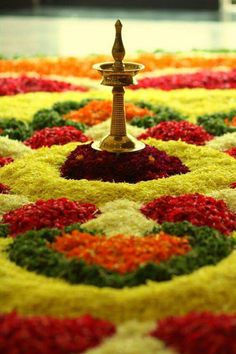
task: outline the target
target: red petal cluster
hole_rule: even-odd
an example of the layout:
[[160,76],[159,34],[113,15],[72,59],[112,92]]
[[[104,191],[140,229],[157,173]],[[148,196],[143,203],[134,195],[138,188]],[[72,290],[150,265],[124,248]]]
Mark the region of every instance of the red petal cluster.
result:
[[204,128],[189,122],[185,121],[164,121],[155,126],[148,129],[143,133],[139,137],[139,139],[146,139],[150,137],[166,141],[171,140],[181,140],[187,143],[191,144],[200,145],[204,145],[205,143],[213,138],[213,136],[206,132]]
[[61,169],[61,173],[63,177],[71,179],[104,180],[102,181],[136,183],[136,182],[171,176],[171,175],[187,173],[189,171],[187,167],[183,165],[179,158],[173,156],[169,156],[164,152],[150,146],[146,146],[143,150],[126,154],[115,154],[103,151],[97,151],[91,148],[91,145],[85,145],[81,146],[78,146],[68,157]]
[[24,144],[34,149],[40,148],[45,146],[49,147],[53,145],[62,145],[66,144],[70,142],[85,142],[89,140],[90,139],[86,136],[79,130],[72,126],[61,126],[63,127],[59,127],[45,128],[39,131],[35,132],[35,134],[24,142]]
[[96,206],[92,204],[73,201],[69,200],[66,198],[59,198],[61,199],[39,200],[37,202],[28,204],[12,211],[8,212],[3,215],[3,223],[9,224],[11,236],[15,236],[29,230],[38,230],[43,228],[52,227],[61,228],[74,223],[83,223],[95,217],[100,213]]
[[236,147],[233,147],[233,148],[226,150],[225,153],[226,153],[235,158],[236,158]]
[[0,157],[0,167],[2,167],[14,161],[13,158],[9,157]]
[[164,90],[170,90],[184,88],[195,88],[218,89],[223,89],[236,88],[236,69],[229,71],[211,71],[207,70],[194,73],[182,74],[167,75],[156,77],[147,77],[139,80],[137,85],[131,86],[131,89],[136,90],[142,88],[156,88]]
[[236,189],[236,182],[234,182],[230,184],[230,188],[234,189],[235,187]]
[[83,353],[90,348],[98,346],[105,338],[113,335],[116,331],[115,325],[107,321],[94,318],[88,315],[82,317],[71,319],[58,319],[44,316],[38,317],[21,317],[14,313],[0,316],[0,352],[6,354],[56,354]]
[[71,84],[71,83],[48,79],[35,77],[20,76],[16,78],[8,77],[0,78],[0,96],[9,95],[14,95],[22,93],[43,91],[44,92],[59,92],[75,90],[82,91],[87,91],[87,88],[82,87]]
[[182,354],[236,354],[236,315],[229,315],[223,314],[219,315],[207,312],[203,313],[191,313],[181,317],[169,317],[159,321],[156,328],[150,335],[165,342],[168,346],[172,347]]
[[223,200],[215,200],[214,198],[195,193],[197,194],[187,194],[179,196],[163,196],[152,201],[141,208],[142,213],[146,216],[160,223],[167,222],[175,222],[188,221],[194,225],[199,226],[206,226],[214,228],[224,234],[228,234],[236,229],[236,214],[230,211]]
[[7,186],[1,183],[0,184],[0,194],[8,194],[10,192],[10,188]]

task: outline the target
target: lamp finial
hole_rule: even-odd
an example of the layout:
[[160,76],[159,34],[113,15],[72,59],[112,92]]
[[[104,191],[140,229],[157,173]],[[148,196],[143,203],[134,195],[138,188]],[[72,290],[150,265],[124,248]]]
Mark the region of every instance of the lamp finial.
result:
[[125,49],[123,44],[121,30],[122,32],[122,24],[120,20],[118,19],[115,24],[116,33],[115,38],[115,39],[112,50],[112,54],[115,62],[114,61],[113,67],[115,71],[119,71],[123,69],[124,67],[123,63],[122,62],[124,58],[125,54]]

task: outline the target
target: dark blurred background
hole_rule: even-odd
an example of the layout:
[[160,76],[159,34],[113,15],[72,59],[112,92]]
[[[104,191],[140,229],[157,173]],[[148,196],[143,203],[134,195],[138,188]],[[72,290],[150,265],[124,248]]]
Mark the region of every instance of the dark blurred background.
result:
[[17,9],[27,8],[33,6],[64,6],[68,7],[72,6],[93,7],[103,7],[110,8],[114,7],[123,8],[147,8],[168,9],[207,10],[217,10],[219,6],[219,0],[150,0],[148,1],[140,0],[99,0],[37,0],[0,0],[0,9]]

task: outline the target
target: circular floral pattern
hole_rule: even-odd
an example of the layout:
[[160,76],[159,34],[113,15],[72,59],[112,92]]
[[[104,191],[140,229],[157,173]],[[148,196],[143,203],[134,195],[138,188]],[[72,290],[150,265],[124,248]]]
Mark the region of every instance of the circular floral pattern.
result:
[[[162,318],[166,316],[183,314],[195,310],[202,311],[207,309],[215,312],[226,311],[223,299],[227,298],[227,312],[236,312],[235,301],[235,269],[236,253],[234,252],[222,262],[212,267],[205,267],[192,274],[174,278],[171,282],[164,282],[158,283],[150,282],[145,286],[141,286],[129,289],[112,289],[107,287],[100,289],[86,285],[70,285],[60,280],[37,275],[22,268],[9,261],[7,249],[14,239],[9,238],[5,239],[0,239],[0,249],[1,255],[0,260],[1,272],[8,275],[1,278],[0,286],[1,304],[4,309],[19,311],[23,314],[42,314],[63,316],[62,314],[72,317],[87,313],[119,323],[134,317],[140,321]],[[41,261],[43,261],[44,251],[41,255]],[[201,297],[198,296],[201,291]],[[173,292],[175,296],[173,301]],[[232,238],[224,238],[229,240]]]
[[168,280],[177,275],[188,274],[205,265],[217,263],[232,252],[235,246],[235,239],[222,235],[216,231],[205,227],[197,228],[188,223],[188,222],[174,224],[165,223],[157,233],[140,237],[120,235],[110,237],[91,235],[83,231],[79,225],[74,225],[65,228],[64,232],[71,232],[64,234],[62,230],[52,229],[43,229],[39,231],[31,231],[16,238],[9,248],[9,258],[24,268],[51,277],[62,278],[73,284],[78,283],[90,284],[102,287],[107,286],[116,288],[129,287],[144,283],[149,279],[159,282]]
[[189,122],[185,121],[165,121],[167,122],[162,122],[155,126],[150,128],[139,136],[139,139],[146,139],[149,137],[166,141],[171,140],[181,140],[186,142],[190,144],[201,145],[205,145],[205,143],[214,137],[209,134],[201,127]]
[[150,218],[162,224],[164,221],[171,222],[178,222],[186,220],[197,226],[207,226],[212,227],[227,235],[236,229],[236,214],[230,211],[223,200],[216,200],[213,198],[198,194],[186,194],[178,197],[172,196],[164,196],[156,199],[141,208],[141,210],[145,216]]
[[99,214],[99,210],[92,204],[75,202],[64,198],[59,199],[53,199],[45,201],[43,200],[39,200],[35,203],[28,204],[24,206],[4,214],[3,217],[3,222],[8,225],[11,236],[15,236],[28,230],[38,230],[45,227],[54,227],[63,228],[64,226],[79,222],[79,223],[83,223],[95,217]]
[[[28,235],[15,238],[1,238],[0,243],[1,254],[0,261],[1,276],[0,287],[1,307],[7,312],[14,308],[27,315],[34,313],[49,313],[63,316],[89,312],[107,318],[113,319],[117,322],[136,317],[141,320],[161,317],[171,314],[185,313],[190,310],[236,311],[235,294],[235,261],[234,240],[231,234],[226,237],[211,229],[199,228],[197,233],[190,233],[189,224],[183,223],[179,232],[180,224],[170,225],[172,234],[169,229],[153,230],[154,234],[168,231],[171,238],[179,241],[187,240],[191,249],[183,255],[175,255],[158,263],[146,263],[139,259],[140,267],[124,273],[106,267],[106,258],[99,254],[101,263],[93,254],[93,258],[97,263],[89,263],[88,258],[81,259],[74,255],[73,259],[49,247],[56,244],[56,240],[72,233],[72,228],[61,231],[49,230],[31,231]],[[235,192],[228,187],[235,181],[235,161],[231,157],[205,147],[201,148],[178,142],[164,143],[149,139],[149,143],[170,155],[178,157],[191,172],[184,174],[134,184],[94,181],[64,179],[60,177],[60,169],[68,156],[78,144],[72,144],[33,152],[25,146],[30,155],[18,160],[11,152],[1,152],[0,156],[10,156],[17,160],[0,170],[1,182],[11,187],[11,195],[2,195],[0,199],[27,195],[30,200],[57,198],[65,196],[85,202],[94,202],[102,211],[99,218],[88,221],[83,227],[88,227],[91,233],[97,231],[96,235],[89,234],[89,240],[93,238],[112,246],[106,235],[101,231],[115,230],[114,218],[117,214],[116,224],[125,223],[127,219],[133,219],[133,224],[142,224],[141,232],[132,240],[133,244],[150,240],[152,228],[155,223],[140,213],[140,205],[163,195],[180,195],[184,193],[207,193],[218,198],[222,197],[235,212]],[[193,121],[198,115],[231,109],[235,107],[236,90],[217,90],[213,93],[203,89],[166,91],[142,90],[138,92],[127,91],[127,99],[139,102],[140,97],[149,103],[172,107]],[[81,93],[74,92],[59,94],[51,93],[19,95],[15,97],[1,97],[1,117],[13,117],[30,120],[37,110],[50,108],[54,102],[66,100],[81,100],[85,96]],[[53,117],[49,119],[45,111],[36,123],[47,125],[39,128],[70,125],[82,130],[88,128],[78,122],[64,119],[71,109],[78,110],[83,107],[57,104],[53,109],[47,109]],[[143,353],[169,352],[169,348],[154,346],[155,338],[147,335],[151,331],[151,327],[140,340],[134,339],[137,349],[132,352]],[[123,215],[112,213],[116,207],[117,198],[122,197],[132,203],[136,201],[136,214],[130,214],[123,199]],[[178,62],[173,55],[165,56],[165,63],[182,64],[185,57],[187,65],[201,63],[198,58],[186,59],[186,54],[179,54]],[[11,129],[12,137],[25,141],[33,128],[30,123],[28,130],[22,127]],[[153,109],[143,106],[155,114],[141,117],[146,124],[155,125],[160,123],[158,115]],[[223,129],[234,132],[235,118],[225,116],[223,120]],[[90,92],[86,97],[107,99],[111,97],[109,92]],[[103,203],[112,200],[114,204],[109,204],[112,220],[103,211]],[[64,74],[70,71],[77,60],[63,63]],[[105,353],[111,343],[109,339],[107,346],[95,349],[94,353]],[[150,58],[149,67],[156,65],[159,54]],[[124,352],[129,352],[129,339],[122,341]],[[8,204],[1,203],[2,212],[14,208]],[[233,62],[230,54],[228,59],[224,61],[213,59],[214,63]],[[51,70],[53,60],[49,60],[43,70]],[[122,351],[113,344],[111,354]],[[11,250],[12,262],[8,259],[11,244],[15,245]],[[132,236],[124,229],[122,238]],[[212,59],[208,57],[203,63],[209,66]],[[139,345],[141,340],[151,345],[146,347]],[[77,225],[77,234],[86,232]],[[1,128],[1,134],[6,135],[8,128]],[[222,346],[218,348],[214,342],[213,351],[221,350]],[[234,147],[233,143],[221,150],[223,151]],[[209,352],[207,345],[200,351]],[[207,344],[207,334],[201,341]],[[4,236],[3,228],[0,228],[0,236]],[[117,244],[111,232],[113,244]],[[135,288],[136,284],[147,284]],[[98,289],[90,284],[104,288]],[[142,237],[146,230],[149,234]],[[105,221],[108,227],[103,229]],[[133,248],[131,256],[136,254]],[[200,267],[205,267],[191,274]],[[27,270],[35,270],[36,274]],[[125,289],[110,289],[114,287]],[[229,347],[229,353],[234,351]],[[60,64],[55,60],[54,65]],[[22,200],[19,205],[26,202]],[[70,62],[71,67],[66,66]]]
[[89,140],[90,139],[86,136],[79,130],[74,127],[70,126],[62,126],[64,127],[59,127],[45,128],[39,131],[35,132],[33,136],[28,139],[24,142],[25,144],[33,149],[37,149],[46,146],[51,147],[49,146],[56,145],[63,145],[73,141],[85,142]]
[[97,151],[92,148],[91,145],[85,145],[81,146],[78,146],[69,156],[61,168],[61,175],[66,178],[75,179],[100,180],[113,182],[121,182],[136,183],[140,181],[144,181],[171,176],[177,174],[183,174],[189,171],[187,167],[183,165],[181,161],[177,157],[169,156],[164,152],[153,147],[147,146],[142,150],[137,152],[133,152],[129,154],[115,154],[103,151]]
[[78,146],[74,143],[67,144],[63,146],[54,146],[47,150],[46,155],[44,149],[40,149],[19,159],[0,170],[0,174],[1,182],[9,186],[13,193],[27,196],[31,200],[65,197],[72,199],[83,200],[97,205],[117,199],[121,197],[144,203],[154,199],[162,195],[190,193],[198,192],[201,193],[208,193],[218,189],[227,188],[229,184],[235,181],[235,175],[234,170],[236,166],[235,160],[225,154],[206,147],[199,147],[181,142],[172,141],[166,142],[154,140],[145,141],[160,150],[165,151],[168,155],[177,157],[192,171],[185,174],[172,176],[171,178],[161,178],[143,183],[130,184],[126,183],[106,183],[99,181],[75,180],[68,180],[60,176],[60,169],[69,154]]

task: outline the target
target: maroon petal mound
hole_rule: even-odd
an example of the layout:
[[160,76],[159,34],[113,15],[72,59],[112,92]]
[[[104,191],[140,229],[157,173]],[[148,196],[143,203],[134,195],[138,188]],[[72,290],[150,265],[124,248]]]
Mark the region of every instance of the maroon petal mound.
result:
[[63,127],[59,127],[45,128],[39,131],[38,131],[31,137],[24,142],[24,144],[32,148],[33,149],[37,149],[45,146],[49,147],[53,145],[62,145],[66,144],[70,142],[86,142],[90,139],[88,137],[84,135],[81,131],[72,126],[61,126]]
[[81,317],[70,319],[61,319],[44,316],[26,317],[19,316],[15,313],[4,315],[0,315],[0,352],[3,354],[53,354],[84,353],[89,349],[97,346],[108,337],[112,336],[116,331],[115,325],[107,321],[94,318],[88,315]]
[[78,179],[99,180],[113,182],[122,182],[135,183],[154,179],[167,177],[178,174],[183,174],[189,171],[187,167],[183,165],[179,158],[173,156],[169,156],[164,152],[150,146],[146,146],[143,150],[136,152],[119,154],[115,154],[103,151],[97,151],[92,148],[90,143],[89,145],[78,146],[69,156],[61,168],[61,175],[66,178],[80,180]]
[[3,215],[3,223],[9,224],[10,232],[12,236],[31,230],[37,230],[50,227],[62,228],[75,223],[83,223],[96,217],[100,212],[95,205],[87,203],[82,203],[69,200],[66,198],[59,198],[61,199],[39,200],[37,202],[28,204],[12,211],[8,212]]
[[181,140],[185,142],[190,144],[201,145],[205,145],[205,143],[213,138],[213,136],[206,132],[205,129],[195,124],[184,121],[164,121],[153,127],[148,129],[137,138],[142,139],[146,139],[150,137],[166,141],[171,140]]
[[166,345],[176,349],[178,353],[185,354],[236,354],[236,316],[234,315],[220,314],[220,315],[207,312],[203,313],[192,313],[179,317],[169,317],[159,321],[156,328],[150,335],[163,341],[164,341]]
[[141,209],[142,213],[147,217],[153,219],[159,223],[168,222],[177,222],[188,221],[194,225],[199,226],[206,226],[214,228],[227,235],[236,229],[236,214],[230,211],[223,200],[219,200],[196,193],[197,194],[187,194],[179,196],[163,196],[152,201],[145,205]]

